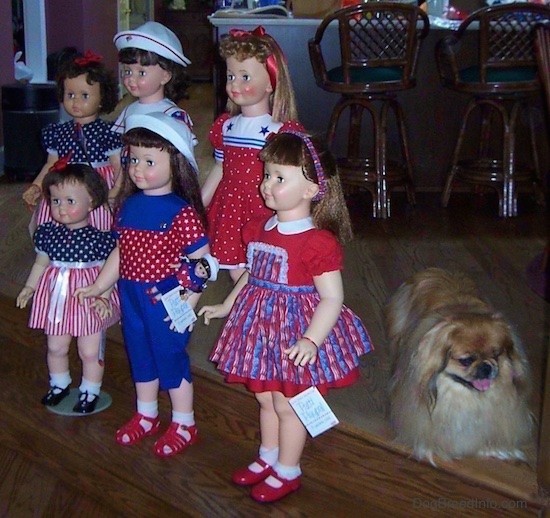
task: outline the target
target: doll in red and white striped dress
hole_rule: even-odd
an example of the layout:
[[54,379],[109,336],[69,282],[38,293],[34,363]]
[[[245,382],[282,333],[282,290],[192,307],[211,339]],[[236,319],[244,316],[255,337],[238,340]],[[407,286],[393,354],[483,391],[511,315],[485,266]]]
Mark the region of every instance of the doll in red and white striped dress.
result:
[[118,321],[120,312],[117,291],[109,290],[96,299],[90,299],[81,304],[73,295],[76,289],[94,282],[104,262],[116,244],[110,232],[101,231],[89,224],[89,215],[94,209],[107,201],[107,185],[91,166],[84,164],[67,164],[65,160],[59,160],[46,175],[43,182],[44,195],[49,205],[53,220],[39,226],[34,235],[34,240],[37,256],[25,286],[17,297],[17,307],[24,308],[29,300],[34,297],[29,323],[30,328],[43,329],[47,337],[47,361],[50,379],[50,389],[40,402],[47,406],[56,406],[70,393],[69,348],[72,338],[76,336],[79,355],[82,361],[82,379],[79,398],[72,411],[84,414],[94,412],[99,398],[104,368],[100,352],[100,346],[106,329]]

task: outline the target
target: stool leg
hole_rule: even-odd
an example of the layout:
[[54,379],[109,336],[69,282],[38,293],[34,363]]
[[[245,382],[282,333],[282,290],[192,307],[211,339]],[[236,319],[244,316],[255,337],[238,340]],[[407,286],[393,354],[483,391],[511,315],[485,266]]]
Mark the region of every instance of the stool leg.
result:
[[451,166],[449,174],[448,174],[442,196],[441,202],[443,207],[447,208],[454,178],[458,170],[458,164],[460,153],[465,135],[468,120],[472,111],[477,106],[477,100],[474,99],[469,102],[464,114],[462,123],[457,140],[457,142],[453,154]]
[[395,115],[397,123],[401,147],[402,154],[405,164],[408,181],[405,185],[408,201],[413,207],[415,204],[415,195],[414,180],[411,155],[408,144],[408,140],[404,114],[401,106],[397,101],[393,100],[391,102]]
[[499,212],[501,217],[510,217],[517,216],[517,197],[514,174],[515,168],[515,130],[517,119],[521,104],[520,102],[515,102],[512,107],[509,118],[504,110],[500,110],[503,121],[504,136],[503,157],[503,185],[502,202]]
[[386,218],[390,216],[390,209],[388,196],[387,173],[386,138],[387,124],[387,103],[382,100],[382,106],[379,114],[373,111],[373,124],[375,136],[375,157],[376,179],[376,192],[373,202],[373,216],[377,218]]

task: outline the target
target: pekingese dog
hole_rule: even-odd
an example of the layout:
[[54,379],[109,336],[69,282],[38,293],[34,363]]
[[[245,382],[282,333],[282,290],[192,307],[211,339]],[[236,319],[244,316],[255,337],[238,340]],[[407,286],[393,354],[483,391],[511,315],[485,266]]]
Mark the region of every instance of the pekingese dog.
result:
[[414,457],[427,459],[434,465],[434,455],[444,460],[469,456],[490,456],[502,459],[515,459],[526,460],[522,447],[532,439],[533,419],[528,406],[528,397],[530,389],[528,363],[517,338],[503,318],[479,298],[474,283],[467,277],[435,268],[430,268],[416,274],[398,288],[386,308],[386,322],[392,360],[392,375],[390,387],[390,408],[392,424],[397,434],[396,440],[412,448]]

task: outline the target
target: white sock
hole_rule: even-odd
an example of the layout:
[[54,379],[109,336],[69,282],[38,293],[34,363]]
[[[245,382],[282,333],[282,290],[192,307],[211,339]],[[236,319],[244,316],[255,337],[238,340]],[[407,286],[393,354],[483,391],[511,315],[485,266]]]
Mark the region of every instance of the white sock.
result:
[[281,477],[287,480],[293,480],[300,476],[302,472],[301,473],[300,465],[292,466],[287,466],[280,464],[278,461],[273,468],[276,473]]
[[[269,466],[273,466],[276,462],[278,457],[279,449],[278,447],[270,449],[260,445],[259,452],[259,458],[269,465]],[[255,473],[261,473],[265,468],[255,461],[248,466],[249,470]]]
[[187,426],[187,427],[195,425],[194,412],[187,413],[172,411],[172,421],[178,423],[178,424]]
[[94,395],[99,396],[102,383],[101,382],[97,383],[92,382],[84,378],[83,377],[81,383],[79,387],[79,391],[82,393],[86,392],[91,395]]
[[53,373],[55,374],[50,373],[50,387],[58,387],[62,389],[66,388],[71,384],[72,380],[69,371],[61,373]]
[[138,400],[137,403],[137,412],[148,418],[153,419],[158,417],[158,400],[150,402],[145,402]]

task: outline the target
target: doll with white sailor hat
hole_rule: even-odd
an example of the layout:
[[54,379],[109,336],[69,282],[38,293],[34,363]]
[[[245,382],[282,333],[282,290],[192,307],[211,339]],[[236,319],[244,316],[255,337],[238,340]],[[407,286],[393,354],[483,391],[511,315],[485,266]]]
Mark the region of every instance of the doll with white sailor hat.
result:
[[[132,446],[159,432],[161,426],[158,403],[159,390],[168,391],[172,407],[171,421],[164,433],[153,445],[153,452],[160,457],[169,457],[182,452],[198,438],[193,409],[193,390],[190,360],[186,350],[192,327],[184,329],[169,319],[166,306],[151,299],[150,290],[158,283],[171,278],[185,288],[180,279],[185,277],[188,267],[180,259],[184,256],[194,261],[209,256],[209,244],[206,232],[206,218],[197,177],[197,165],[193,153],[193,135],[185,124],[164,113],[130,115],[122,141],[127,149],[123,182],[113,228],[118,245],[108,258],[95,283],[80,290],[76,295],[81,299],[95,296],[97,292],[117,283],[120,293],[122,330],[136,392],[137,406],[134,416],[116,431],[115,440],[119,445]],[[193,309],[200,296],[200,292],[191,292],[186,301]],[[215,278],[211,270],[209,278]]]
[[184,53],[181,43],[175,33],[160,23],[151,21],[134,29],[123,31],[116,34],[113,41],[117,49],[123,83],[128,92],[138,100],[124,109],[113,125],[112,130],[123,134],[126,129],[125,121],[130,115],[161,112],[180,119],[192,130],[193,125],[188,113],[176,104],[185,97],[189,81],[184,69],[191,62]]

